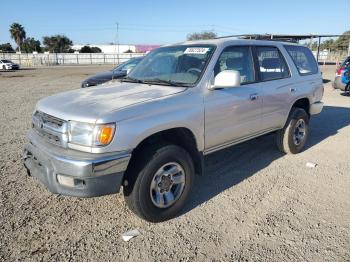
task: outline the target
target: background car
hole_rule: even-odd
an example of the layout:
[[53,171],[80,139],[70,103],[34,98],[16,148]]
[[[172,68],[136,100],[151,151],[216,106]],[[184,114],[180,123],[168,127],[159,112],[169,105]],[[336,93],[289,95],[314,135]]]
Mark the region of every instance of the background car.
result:
[[345,89],[346,85],[342,82],[342,74],[345,69],[350,67],[350,56],[349,56],[341,63],[340,64],[338,68],[337,66],[335,78],[333,83],[333,87],[336,89],[339,89],[345,91]]
[[81,87],[84,88],[92,86],[94,86],[116,79],[124,77],[144,58],[142,57],[135,57],[137,58],[132,58],[125,62],[119,65],[111,71],[100,73],[90,77],[83,81]]
[[7,70],[17,70],[19,69],[19,65],[12,62],[13,61],[7,60],[2,59],[1,61],[0,59],[0,69]]

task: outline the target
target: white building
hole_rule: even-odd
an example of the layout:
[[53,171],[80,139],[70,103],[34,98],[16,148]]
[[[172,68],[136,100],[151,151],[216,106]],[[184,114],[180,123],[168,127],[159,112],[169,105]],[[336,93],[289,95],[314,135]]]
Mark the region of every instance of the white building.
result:
[[79,51],[83,46],[96,47],[100,48],[101,49],[103,53],[113,54],[114,53],[124,53],[129,50],[133,51],[131,52],[136,52],[136,46],[134,45],[119,45],[119,48],[118,45],[109,44],[103,45],[98,45],[90,44],[82,45],[76,44],[78,45],[73,45],[72,48],[73,49],[77,51]]

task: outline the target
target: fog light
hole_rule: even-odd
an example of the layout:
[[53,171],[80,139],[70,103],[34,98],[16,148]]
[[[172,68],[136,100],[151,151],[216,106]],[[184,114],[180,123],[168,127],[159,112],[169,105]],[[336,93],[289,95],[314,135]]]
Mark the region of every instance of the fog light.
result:
[[57,179],[59,184],[70,187],[74,187],[75,186],[75,182],[73,177],[70,177],[61,175],[57,175]]

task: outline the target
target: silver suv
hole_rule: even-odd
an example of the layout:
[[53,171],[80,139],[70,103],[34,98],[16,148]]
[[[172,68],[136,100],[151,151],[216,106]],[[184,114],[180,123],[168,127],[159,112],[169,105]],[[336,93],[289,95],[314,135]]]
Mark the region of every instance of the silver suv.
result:
[[97,88],[75,90],[54,95],[41,100],[37,104],[33,114],[32,127],[28,134],[28,142],[25,147],[23,159],[28,173],[38,178],[52,193],[81,197],[90,197],[116,193],[123,185],[123,194],[130,209],[143,219],[154,222],[164,221],[177,215],[186,202],[196,175],[202,175],[204,166],[204,156],[219,150],[271,132],[275,133],[278,148],[283,152],[294,154],[302,151],[309,134],[309,120],[312,115],[320,113],[322,109],[323,84],[318,66],[309,48],[295,44],[269,41],[224,39],[189,42],[161,47],[148,54],[127,77],[115,83]]

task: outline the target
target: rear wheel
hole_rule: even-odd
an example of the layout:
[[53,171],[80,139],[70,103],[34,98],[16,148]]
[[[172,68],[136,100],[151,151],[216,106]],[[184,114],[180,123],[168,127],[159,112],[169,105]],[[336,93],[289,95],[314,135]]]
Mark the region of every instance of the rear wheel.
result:
[[165,145],[151,150],[151,155],[148,151],[148,158],[146,152],[140,153],[135,162],[136,166],[127,176],[128,184],[124,189],[124,194],[125,200],[130,209],[141,218],[151,222],[159,222],[173,218],[179,213],[185,204],[189,194],[194,178],[194,167],[193,162],[188,152],[179,146],[173,145]]
[[282,153],[294,154],[298,153],[302,151],[306,143],[309,132],[309,117],[305,110],[300,108],[292,108],[289,116],[284,128],[278,131],[276,137],[277,141],[277,145],[280,151],[284,152]]

